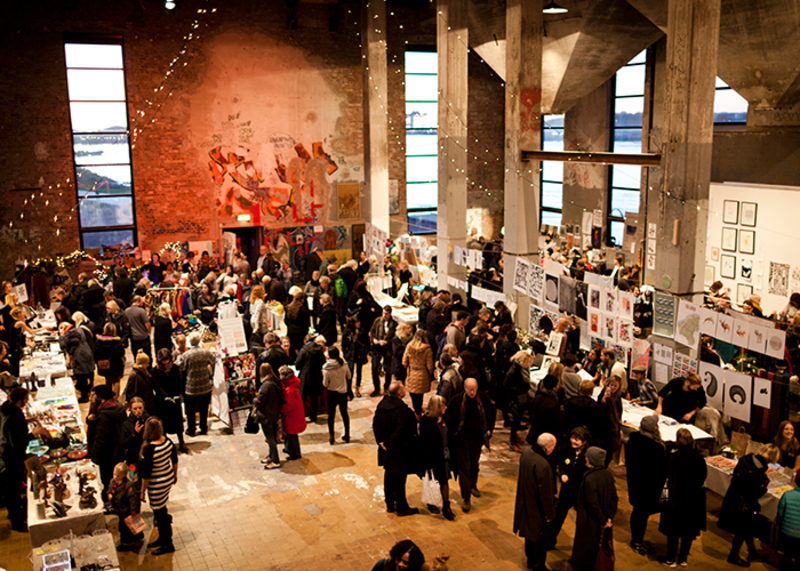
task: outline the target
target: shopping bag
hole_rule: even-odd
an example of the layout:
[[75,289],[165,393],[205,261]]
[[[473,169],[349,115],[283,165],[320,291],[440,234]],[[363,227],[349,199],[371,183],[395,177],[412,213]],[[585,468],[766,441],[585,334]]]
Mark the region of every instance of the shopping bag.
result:
[[123,520],[133,535],[137,535],[147,529],[147,525],[141,514],[135,514],[127,517]]
[[245,425],[244,430],[245,434],[257,434],[259,431],[259,425],[255,419],[254,415],[254,411],[252,407],[248,414]]
[[594,571],[613,571],[615,564],[615,557],[613,543],[613,535],[612,528],[604,528],[601,535],[600,543],[594,567]]
[[746,433],[743,427],[740,427],[738,431],[732,432],[731,439],[731,447],[735,447],[738,458],[741,458],[745,456],[747,452],[748,445],[751,439],[750,435]]
[[422,479],[422,495],[421,500],[423,504],[429,505],[433,505],[440,508],[443,506],[443,502],[439,484],[437,480],[433,478],[432,472],[429,470],[424,475]]

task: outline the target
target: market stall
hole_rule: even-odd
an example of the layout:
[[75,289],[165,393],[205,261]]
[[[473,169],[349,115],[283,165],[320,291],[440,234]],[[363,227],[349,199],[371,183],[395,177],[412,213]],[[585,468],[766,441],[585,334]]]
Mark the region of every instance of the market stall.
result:
[[119,569],[119,560],[112,534],[106,530],[98,530],[89,535],[76,536],[73,532],[58,539],[48,541],[39,547],[35,547],[31,553],[33,571],[42,571],[46,565],[48,569],[71,569],[71,567],[63,567],[59,565],[70,565],[70,558],[74,558],[76,567],[82,569],[92,565],[97,569],[114,570]]

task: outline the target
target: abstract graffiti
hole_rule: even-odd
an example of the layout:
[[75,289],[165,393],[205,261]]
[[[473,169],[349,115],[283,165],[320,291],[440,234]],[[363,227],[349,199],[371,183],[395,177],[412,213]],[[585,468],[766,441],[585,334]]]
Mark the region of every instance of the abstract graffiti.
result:
[[274,170],[279,184],[265,184],[266,178],[261,170],[256,167],[253,160],[233,152],[224,153],[220,145],[209,151],[208,174],[219,188],[217,206],[220,216],[233,216],[252,212],[254,206],[259,204],[263,225],[292,223],[297,224],[319,223],[326,219],[330,183],[328,177],[339,168],[324,150],[321,142],[315,142],[310,154],[301,142],[289,148],[273,145],[275,166]]
[[526,88],[521,91],[520,99],[526,109],[520,109],[520,129],[522,133],[529,131],[539,132],[541,126],[541,115],[533,110],[541,101],[541,89],[537,88]]
[[327,252],[349,248],[347,227],[343,226],[303,226],[294,228],[265,229],[265,240],[270,247],[275,259],[281,263],[288,262],[298,277],[305,273],[306,258],[314,251]]

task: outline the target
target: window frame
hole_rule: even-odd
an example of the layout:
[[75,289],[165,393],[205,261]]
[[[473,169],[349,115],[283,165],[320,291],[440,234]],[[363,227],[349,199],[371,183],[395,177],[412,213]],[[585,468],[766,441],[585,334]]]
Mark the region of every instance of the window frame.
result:
[[[544,225],[543,219],[545,212],[558,214],[563,223],[564,162],[556,161],[540,161],[539,178],[540,187],[539,198],[539,222],[540,226]],[[566,114],[561,114],[543,114],[541,124],[541,146],[544,150],[545,142],[545,132],[550,131],[562,130],[562,151],[564,146],[565,136],[565,124]],[[544,205],[544,193],[545,183],[561,185],[561,207],[557,208]],[[557,164],[561,164],[562,176],[560,181],[546,180],[544,164],[545,162]],[[557,117],[562,117],[562,127],[546,127],[546,117]]]
[[[730,121],[716,121],[717,114],[716,109],[713,114],[714,118],[713,124],[715,128],[725,126],[739,126],[746,125],[747,121],[747,117],[749,110],[749,103],[745,113],[744,120]],[[718,76],[715,76],[715,104],[716,102],[716,96],[719,91],[731,91],[742,97],[738,93]],[[721,86],[716,86],[716,80],[722,81],[725,85]]]

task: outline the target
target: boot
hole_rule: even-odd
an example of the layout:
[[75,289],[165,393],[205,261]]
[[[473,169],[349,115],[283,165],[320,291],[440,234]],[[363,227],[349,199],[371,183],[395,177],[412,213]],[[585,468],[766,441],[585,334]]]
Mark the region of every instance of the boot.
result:
[[454,521],[455,519],[455,515],[449,503],[445,503],[443,506],[442,511],[443,516],[449,521]]

